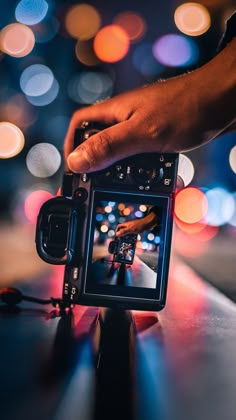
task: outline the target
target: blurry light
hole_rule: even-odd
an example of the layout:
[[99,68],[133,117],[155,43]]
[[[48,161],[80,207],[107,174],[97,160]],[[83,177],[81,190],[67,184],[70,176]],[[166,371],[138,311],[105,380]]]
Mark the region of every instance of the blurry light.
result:
[[116,221],[116,217],[112,214],[111,213],[108,217],[108,219],[110,223],[114,223]]
[[97,56],[100,60],[111,63],[116,62],[124,58],[128,52],[129,48],[129,40],[127,34],[120,26],[116,25],[109,25],[104,27],[99,31],[95,37],[94,42],[94,49]]
[[83,72],[71,79],[68,86],[68,93],[71,99],[78,103],[89,104],[94,103],[98,101],[106,99],[111,96],[113,88],[113,82],[110,77],[106,74],[101,72]]
[[155,236],[154,243],[158,245],[159,243],[160,245],[160,237],[159,236]]
[[145,76],[154,76],[161,72],[164,68],[156,59],[153,54],[153,47],[151,43],[143,43],[135,48],[132,59],[134,67],[135,67],[138,72]]
[[194,240],[192,234],[191,236],[186,233],[181,231],[182,230],[176,230],[174,235],[173,236],[173,241],[174,249],[180,254],[186,257],[194,258],[198,256],[203,255],[206,251],[208,247],[208,242],[203,242],[200,247],[198,242]]
[[213,226],[205,225],[204,229],[203,229],[200,231],[193,234],[192,236],[195,240],[196,241],[203,242],[207,242],[214,238],[217,234],[219,230],[219,227],[217,226]]
[[143,243],[142,241],[142,249],[144,249],[144,250],[148,248],[148,243],[144,241]]
[[97,65],[101,62],[95,54],[93,47],[93,41],[87,40],[89,41],[82,41],[78,40],[75,47],[75,53],[77,58],[83,65],[91,66]]
[[92,6],[88,4],[80,4],[72,7],[68,12],[66,16],[65,23],[66,28],[69,34],[73,37],[77,39],[83,40],[87,40],[91,38],[96,34],[99,29],[101,25],[101,19],[99,14],[97,10]]
[[1,114],[3,114],[6,120],[22,128],[27,127],[31,125],[35,122],[37,116],[35,112],[29,104],[23,94],[16,94],[11,97],[6,103],[1,106],[2,110],[1,109]]
[[24,205],[25,214],[28,220],[32,223],[36,223],[37,217],[40,209],[43,204],[43,203],[52,198],[53,198],[53,195],[47,191],[39,190],[30,193],[26,199]]
[[109,201],[108,204],[109,206],[114,207],[116,203],[117,202],[111,201]]
[[33,31],[28,27],[20,23],[14,23],[9,25],[8,25],[1,30],[0,35],[0,49],[4,52],[11,56],[16,57],[23,57],[27,55],[31,52],[34,47],[35,43],[35,39]]
[[24,136],[21,130],[15,125],[9,122],[0,122],[0,158],[7,159],[15,156],[19,154],[23,148],[24,146],[25,141]]
[[175,216],[175,219],[174,219],[177,226],[183,231],[187,233],[192,234],[199,232],[202,230],[206,227],[206,223],[199,222],[195,223],[186,223],[180,220]]
[[143,213],[140,211],[136,211],[135,214],[136,217],[139,218],[143,217]]
[[48,42],[54,38],[57,33],[59,29],[59,21],[54,17],[33,26],[33,30],[35,37],[36,42],[39,43],[44,43]]
[[56,147],[49,143],[38,143],[30,149],[27,155],[26,159],[26,163],[27,167],[31,174],[37,177],[44,178],[49,177],[55,174],[58,170],[60,166],[61,162],[61,156],[59,152]]
[[234,173],[236,173],[236,146],[234,146],[231,150],[229,156],[229,162],[230,166]]
[[16,8],[15,13],[16,20],[27,25],[33,25],[38,23],[42,20],[43,20],[47,13],[48,9],[48,3],[44,0],[21,0],[18,4]]
[[129,216],[131,212],[131,211],[128,207],[123,210],[123,215],[125,216]]
[[230,225],[236,227],[236,192],[232,194],[232,198],[233,196],[235,206],[234,207],[234,211],[231,217],[228,222]]
[[141,212],[146,212],[147,210],[147,206],[145,205],[141,205],[140,204],[139,209]]
[[235,209],[235,204],[233,196],[229,192],[222,188],[214,188],[207,191],[206,195],[208,203],[208,211],[204,220],[207,223],[212,226],[220,226],[225,224],[229,222],[234,213]]
[[186,155],[182,154],[179,155],[178,171],[178,175],[180,176],[184,183],[184,186],[186,186],[190,184],[194,176],[194,167],[192,162]]
[[204,193],[200,190],[192,187],[188,187],[182,190],[181,190],[176,194],[175,203],[175,215],[182,221],[186,223],[194,223],[198,222],[203,219],[207,212],[208,206],[207,199]]
[[137,41],[141,39],[144,35],[146,31],[146,24],[143,18],[143,17],[136,13],[127,11],[128,12],[123,12],[116,16],[113,23],[123,28],[126,32],[131,42],[132,41]]
[[149,233],[147,237],[149,241],[153,241],[155,237],[153,233]]
[[193,2],[185,3],[179,6],[176,10],[174,14],[174,20],[177,27],[180,31],[188,35],[193,36],[198,36],[206,32],[209,28],[211,24],[211,20],[210,15],[206,7],[201,4]]
[[108,237],[114,237],[115,233],[115,231],[113,230],[109,230],[108,233]]
[[103,220],[103,215],[99,213],[96,215],[96,220],[99,222]]
[[189,65],[195,64],[198,59],[199,55],[198,47],[196,43],[190,38],[181,35],[175,34],[168,34],[161,37],[154,43],[153,48],[153,53],[156,59],[161,63],[167,66],[174,67]]
[[118,205],[118,209],[121,211],[124,210],[125,206],[125,204],[121,203]]
[[57,80],[55,79],[54,79],[51,87],[45,94],[38,96],[32,96],[26,95],[27,100],[33,105],[36,106],[45,106],[53,102],[56,98],[59,92],[59,85]]
[[52,85],[54,80],[53,72],[47,66],[40,64],[33,64],[25,69],[21,75],[20,80],[20,85],[22,90],[26,95],[31,96],[40,96],[48,92]]
[[112,209],[112,207],[108,205],[107,207],[106,205],[104,209],[106,213],[111,213]]
[[140,241],[141,239],[141,235],[139,233],[137,236],[137,240]]
[[106,225],[102,225],[100,228],[101,232],[105,233],[108,232],[108,226]]

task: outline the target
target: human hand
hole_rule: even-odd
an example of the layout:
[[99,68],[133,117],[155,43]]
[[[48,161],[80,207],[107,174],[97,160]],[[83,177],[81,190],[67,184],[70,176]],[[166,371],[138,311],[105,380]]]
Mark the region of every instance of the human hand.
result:
[[148,215],[142,218],[138,219],[131,220],[117,225],[115,233],[116,238],[125,234],[135,233],[137,234],[142,233],[147,230],[149,229],[153,229],[157,223],[158,219],[156,214],[154,212],[150,212]]
[[[119,95],[102,103],[87,107],[75,112],[71,120],[65,142],[65,157],[68,167],[74,172],[92,172],[108,166],[114,162],[128,156],[145,152],[181,152],[195,148],[209,141],[218,135],[235,120],[235,82],[235,68],[234,62],[235,40],[227,47],[220,54],[204,66],[188,74],[160,82]],[[104,124],[107,128],[92,136],[81,145],[73,151],[73,139],[75,129],[80,126],[83,121],[92,121]]]

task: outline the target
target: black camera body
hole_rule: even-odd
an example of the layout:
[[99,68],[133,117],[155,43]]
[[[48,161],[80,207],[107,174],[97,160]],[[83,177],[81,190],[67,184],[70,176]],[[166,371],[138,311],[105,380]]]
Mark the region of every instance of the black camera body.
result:
[[[65,173],[63,177],[62,196],[51,199],[42,206],[38,216],[36,232],[36,246],[39,256],[45,261],[51,264],[65,264],[63,291],[63,303],[67,308],[77,304],[144,310],[160,310],[164,307],[166,298],[173,217],[173,207],[178,165],[178,154],[143,153],[126,158],[103,170],[88,174]],[[153,214],[154,223],[159,225],[158,235],[155,235],[155,230],[148,228],[139,235],[130,233],[128,239],[123,237],[123,244],[132,244],[133,255],[129,262],[119,254],[122,247],[122,236],[117,240],[115,233],[117,224],[130,221],[143,223]],[[124,282],[118,284],[115,271],[111,278],[108,274],[109,256],[112,246],[117,266],[123,262],[132,265]],[[74,148],[103,128],[94,123],[84,123],[75,132]]]

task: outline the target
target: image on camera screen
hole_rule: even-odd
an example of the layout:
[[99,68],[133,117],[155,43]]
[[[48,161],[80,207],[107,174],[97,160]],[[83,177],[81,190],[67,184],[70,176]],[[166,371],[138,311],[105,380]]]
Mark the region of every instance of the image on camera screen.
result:
[[156,289],[159,267],[159,251],[161,239],[161,235],[163,236],[162,222],[164,209],[163,203],[158,205],[148,204],[147,199],[142,202],[140,197],[134,202],[130,201],[130,196],[127,201],[118,196],[116,201],[99,199],[99,195],[94,203],[94,210],[93,215],[94,225],[91,268],[89,278],[89,283],[95,285],[123,286],[141,288]]

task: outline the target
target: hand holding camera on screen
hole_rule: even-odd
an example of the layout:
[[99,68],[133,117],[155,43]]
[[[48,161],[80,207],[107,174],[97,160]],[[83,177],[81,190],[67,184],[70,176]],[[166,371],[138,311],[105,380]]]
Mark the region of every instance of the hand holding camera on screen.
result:
[[158,217],[154,212],[150,212],[148,215],[142,218],[138,219],[130,220],[126,222],[117,225],[115,233],[115,237],[119,237],[125,234],[129,234],[133,233],[140,234],[147,230],[151,230],[157,225],[158,221]]

